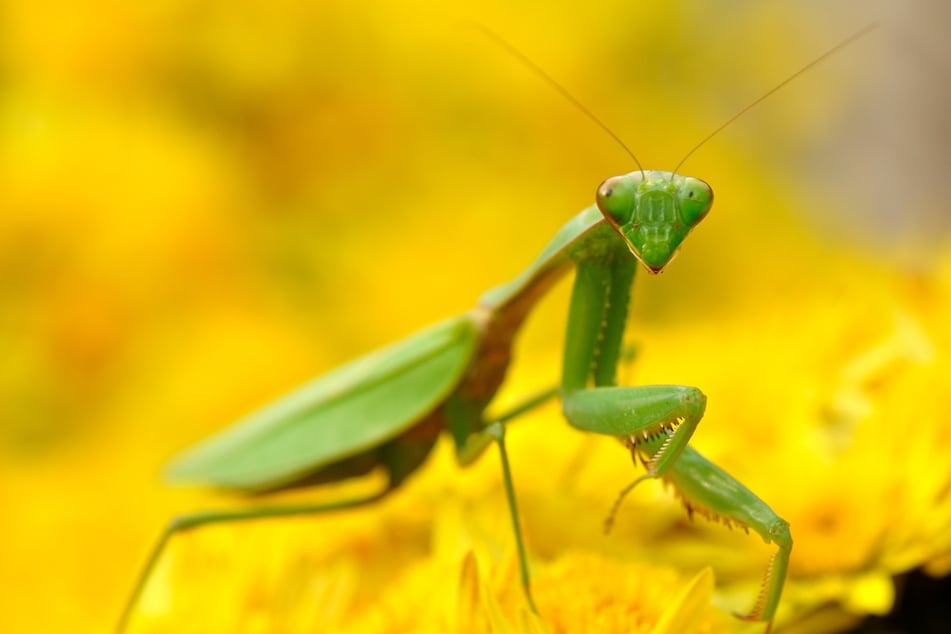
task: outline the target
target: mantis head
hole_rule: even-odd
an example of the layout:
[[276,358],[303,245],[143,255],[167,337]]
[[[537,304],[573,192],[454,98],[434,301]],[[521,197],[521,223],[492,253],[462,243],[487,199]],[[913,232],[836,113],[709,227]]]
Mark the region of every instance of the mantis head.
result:
[[713,192],[709,185],[698,179],[661,171],[638,171],[609,178],[599,186],[597,193],[597,205],[607,221],[623,239],[634,256],[652,273],[658,273],[673,259],[686,236],[709,213],[713,200]]

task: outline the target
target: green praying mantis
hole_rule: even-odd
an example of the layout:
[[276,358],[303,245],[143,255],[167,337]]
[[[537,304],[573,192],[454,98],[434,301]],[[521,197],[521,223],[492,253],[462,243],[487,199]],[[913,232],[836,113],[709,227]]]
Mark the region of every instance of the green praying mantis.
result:
[[[165,471],[171,482],[198,482],[253,496],[334,482],[383,470],[388,480],[378,491],[356,498],[317,504],[275,505],[236,510],[198,512],[171,520],[154,546],[121,615],[116,631],[125,631],[138,600],[172,536],[208,524],[321,513],[370,504],[393,492],[423,465],[442,432],[451,437],[460,466],[471,464],[493,443],[498,447],[525,597],[534,612],[528,560],[520,526],[512,474],[505,443],[506,423],[554,397],[560,397],[564,417],[575,429],[618,438],[647,471],[622,490],[604,525],[608,531],[624,496],[645,479],[660,478],[671,484],[691,515],[697,514],[754,532],[776,548],[767,567],[761,590],[751,610],[739,618],[772,624],[783,591],[793,543],[789,525],[752,491],[688,445],[703,415],[707,397],[696,387],[677,385],[618,386],[616,380],[633,281],[639,264],[650,274],[660,273],[675,256],[683,241],[711,210],[714,192],[704,181],[676,173],[691,154],[733,121],[799,75],[874,28],[871,24],[833,47],[734,115],[695,146],[671,172],[646,170],[617,136],[540,68],[491,32],[486,33],[550,84],[618,142],[637,163],[637,171],[607,179],[597,188],[596,203],[566,222],[531,265],[516,278],[483,294],[473,309],[350,362],[306,384],[181,454]],[[485,413],[505,378],[515,337],[531,309],[573,266],[576,270],[567,321],[560,386],[533,395],[504,415],[488,418]]]

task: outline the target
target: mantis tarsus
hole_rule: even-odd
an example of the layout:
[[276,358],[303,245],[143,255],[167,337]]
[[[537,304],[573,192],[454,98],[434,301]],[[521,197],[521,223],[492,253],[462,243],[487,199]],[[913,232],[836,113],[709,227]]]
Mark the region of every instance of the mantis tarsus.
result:
[[[706,398],[698,388],[678,385],[616,386],[631,289],[638,262],[650,273],[658,273],[671,261],[687,234],[709,213],[713,200],[712,188],[701,180],[676,173],[688,156],[731,122],[809,68],[871,30],[874,24],[852,35],[786,79],[723,124],[691,150],[672,172],[644,170],[629,151],[639,170],[607,179],[598,187],[596,203],[568,221],[521,276],[482,295],[474,309],[424,330],[402,341],[355,360],[303,386],[182,454],[167,469],[170,480],[207,483],[251,495],[338,481],[383,469],[389,478],[383,489],[364,497],[331,503],[276,506],[186,515],[171,521],[158,540],[121,615],[117,630],[124,631],[139,597],[171,536],[210,523],[318,513],[373,503],[395,489],[422,465],[443,431],[452,437],[460,466],[473,462],[493,441],[500,450],[506,495],[511,514],[525,596],[534,611],[528,567],[504,437],[507,421],[559,395],[566,420],[576,429],[619,438],[647,471],[622,491],[605,524],[608,529],[624,495],[645,478],[662,478],[673,485],[689,512],[743,527],[776,546],[757,601],[743,619],[772,623],[783,589],[792,546],[789,524],[746,487],[687,445],[704,413]],[[484,413],[504,380],[515,336],[532,307],[573,265],[576,270],[567,323],[560,386],[533,396],[507,414],[488,420]],[[619,142],[616,136],[545,73],[504,41],[498,42],[531,67]]]

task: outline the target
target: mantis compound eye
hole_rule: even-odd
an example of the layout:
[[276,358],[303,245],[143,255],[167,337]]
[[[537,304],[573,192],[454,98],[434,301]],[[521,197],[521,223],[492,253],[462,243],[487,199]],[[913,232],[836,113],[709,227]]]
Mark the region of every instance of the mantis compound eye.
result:
[[688,227],[692,227],[699,223],[707,214],[712,206],[713,198],[713,192],[709,185],[703,181],[690,177],[685,177],[678,194],[681,219]]
[[619,176],[607,179],[598,187],[596,201],[599,208],[609,222],[616,226],[623,225],[629,222],[633,214],[635,206],[635,195],[636,185],[631,178]]

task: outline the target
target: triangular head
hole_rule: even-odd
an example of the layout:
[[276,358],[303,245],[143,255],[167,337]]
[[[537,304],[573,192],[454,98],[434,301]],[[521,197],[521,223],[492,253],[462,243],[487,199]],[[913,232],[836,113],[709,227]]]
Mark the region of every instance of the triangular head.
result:
[[597,205],[607,220],[623,239],[634,256],[652,273],[659,273],[675,256],[680,245],[689,233],[709,212],[713,201],[713,192],[708,184],[698,179],[663,171],[638,171],[609,178],[600,185],[597,192]]

